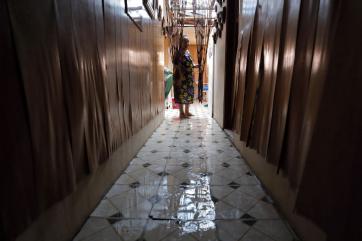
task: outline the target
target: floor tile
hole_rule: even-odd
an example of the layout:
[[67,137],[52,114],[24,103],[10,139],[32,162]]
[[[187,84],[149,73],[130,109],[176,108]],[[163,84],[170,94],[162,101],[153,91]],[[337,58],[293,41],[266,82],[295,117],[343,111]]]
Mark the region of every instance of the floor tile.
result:
[[227,177],[220,176],[216,174],[215,174],[210,177],[210,184],[213,185],[224,185],[222,186],[228,185],[231,181],[232,183],[232,179],[230,179]]
[[285,224],[282,220],[260,220],[252,227],[254,228],[260,232],[261,232],[269,236],[275,240],[282,241],[293,241],[294,237]]
[[122,241],[122,239],[121,238],[111,226],[100,231],[81,240],[82,241],[118,241]]
[[117,179],[116,184],[123,185],[127,185],[132,183],[136,181],[136,179],[132,178],[132,177],[125,173],[123,174]]
[[119,210],[107,199],[103,199],[98,205],[94,211],[92,212],[90,216],[93,217],[109,217],[119,212]]
[[222,220],[220,221],[216,221],[217,230],[219,239],[222,241],[236,241],[240,239],[250,228],[250,227],[239,220],[229,220],[231,221],[226,220]]
[[191,109],[195,115],[191,119],[179,120],[177,110],[170,110],[165,113],[165,120],[144,145],[137,155],[108,191],[73,240],[78,241],[208,241],[286,241],[297,240],[275,208],[272,200],[264,191],[257,178],[231,143],[225,133],[201,106],[196,106]]
[[163,240],[168,236],[177,231],[178,227],[175,221],[170,221],[164,220],[166,221],[153,220],[149,220],[147,224],[145,232],[143,238],[147,241],[156,241]]
[[266,194],[262,187],[259,185],[241,185],[239,190],[252,196],[256,198],[257,199],[261,199],[266,196]]
[[260,183],[256,177],[254,176],[244,175],[242,176],[237,179],[235,179],[235,181],[242,185],[259,185]]
[[266,235],[252,228],[246,233],[246,235],[242,237],[241,241],[275,241]]
[[139,183],[147,185],[159,185],[160,182],[162,178],[163,177],[145,168],[141,169],[139,169],[136,171],[129,173],[129,176],[138,181]]
[[123,185],[115,184],[115,186],[114,184],[108,192],[107,191],[106,198],[110,198],[114,196],[122,194],[124,192],[126,192],[130,190],[132,188],[128,185]]
[[110,227],[110,223],[105,219],[101,218],[94,218],[90,217],[84,224],[79,232],[73,240],[76,241],[84,240],[87,236],[88,237],[97,232],[108,227]]
[[109,199],[113,206],[117,208],[117,210],[121,212],[122,216],[126,218],[148,218],[150,212],[152,207],[152,203],[145,197],[140,194],[135,190],[131,190],[122,195],[118,195],[113,197]]
[[273,205],[266,203],[262,201],[259,201],[256,205],[249,210],[248,209],[248,214],[249,214],[258,219],[280,219],[280,217]]
[[124,241],[136,241],[140,239],[142,237],[144,228],[145,228],[147,221],[148,220],[142,219],[128,219],[124,220],[121,220],[112,224],[113,227],[118,234]]
[[230,205],[221,200],[220,200],[215,203],[215,205],[216,219],[220,220],[221,219],[240,219],[243,214],[245,213],[241,211],[241,210]]
[[236,190],[233,192],[225,198],[224,199],[225,202],[233,206],[242,210],[243,211],[247,211],[251,208],[256,204],[258,200],[251,196],[238,190]]
[[211,186],[211,195],[216,198],[220,200],[224,198],[230,194],[230,193],[234,191],[234,189],[228,186]]
[[197,241],[197,239],[195,239],[192,235],[188,234],[184,234],[177,232],[175,232],[162,239],[162,241]]

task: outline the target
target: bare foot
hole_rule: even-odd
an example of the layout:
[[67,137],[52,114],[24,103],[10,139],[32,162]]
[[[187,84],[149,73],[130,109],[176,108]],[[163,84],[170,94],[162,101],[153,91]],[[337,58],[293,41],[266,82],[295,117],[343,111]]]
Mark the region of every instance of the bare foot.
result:
[[184,119],[189,117],[189,116],[183,113],[184,114],[180,114],[179,118],[180,116],[180,119]]
[[189,117],[191,116],[195,116],[191,113],[189,112],[184,114]]

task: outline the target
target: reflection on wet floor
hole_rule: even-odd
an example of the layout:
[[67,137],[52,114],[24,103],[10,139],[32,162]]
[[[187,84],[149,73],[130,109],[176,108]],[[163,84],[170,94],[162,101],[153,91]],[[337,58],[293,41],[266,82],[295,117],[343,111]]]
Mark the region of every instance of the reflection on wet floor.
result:
[[196,106],[192,109],[195,114],[191,119],[179,120],[177,116],[177,111],[171,110],[166,113],[165,121],[154,133],[102,200],[74,239],[74,241],[171,241],[175,240],[210,241],[289,241],[298,240],[293,233],[286,222],[279,215],[274,207],[271,199],[266,195],[259,182],[235,148],[233,147],[225,134],[202,106]]
[[[213,201],[212,201],[210,189],[209,178],[206,176],[201,176],[195,180],[191,180],[190,186],[186,186],[181,193],[181,195],[177,212],[177,220],[179,220],[182,235],[189,233],[193,233],[206,231],[211,229],[215,229],[215,225],[214,221],[216,216],[215,213],[215,206]],[[193,220],[192,222],[188,222],[188,220]]]

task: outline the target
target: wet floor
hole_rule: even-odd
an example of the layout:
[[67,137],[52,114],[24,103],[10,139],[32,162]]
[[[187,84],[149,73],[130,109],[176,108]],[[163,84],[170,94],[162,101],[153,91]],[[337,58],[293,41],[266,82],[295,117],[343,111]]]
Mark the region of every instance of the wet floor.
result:
[[124,172],[120,176],[90,216],[74,239],[76,241],[174,241],[178,240],[193,241],[288,241],[297,240],[287,223],[278,213],[274,207],[272,201],[263,190],[258,180],[232,145],[225,134],[202,106],[195,106],[192,110],[196,116],[180,121],[175,110],[167,111],[165,120],[143,147]]

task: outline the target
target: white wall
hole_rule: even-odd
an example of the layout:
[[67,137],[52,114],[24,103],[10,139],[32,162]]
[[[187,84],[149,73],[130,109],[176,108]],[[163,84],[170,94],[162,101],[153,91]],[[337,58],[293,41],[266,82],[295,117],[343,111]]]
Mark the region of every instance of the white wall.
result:
[[218,39],[216,44],[214,48],[214,75],[213,73],[214,79],[214,100],[213,104],[214,114],[214,118],[223,129],[224,125],[224,103],[225,81],[225,64],[226,58],[225,60],[226,54],[226,22],[223,27],[222,37]]
[[213,94],[214,88],[213,90],[214,74],[214,45],[212,37],[209,39],[208,48],[207,60],[208,70],[208,107],[210,115],[213,117]]

